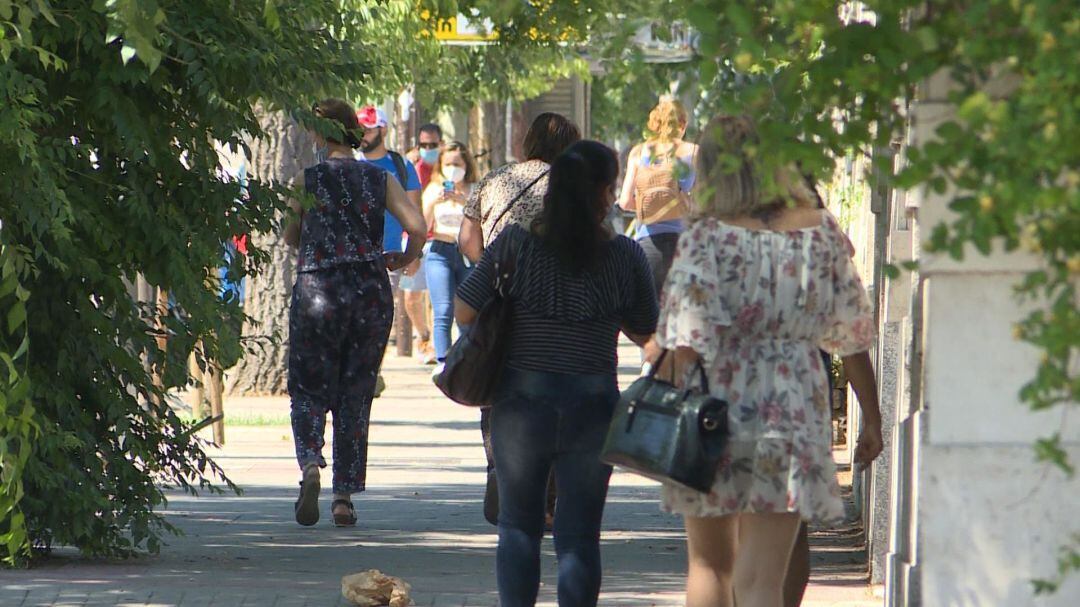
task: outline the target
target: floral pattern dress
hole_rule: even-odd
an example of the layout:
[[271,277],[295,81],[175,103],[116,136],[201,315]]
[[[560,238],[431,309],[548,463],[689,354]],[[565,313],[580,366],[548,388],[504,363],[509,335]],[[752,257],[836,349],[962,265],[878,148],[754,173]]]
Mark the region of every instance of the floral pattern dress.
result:
[[752,230],[709,219],[697,221],[681,236],[676,257],[666,282],[657,337],[663,348],[689,347],[699,353],[707,371],[711,394],[729,402],[731,440],[709,494],[665,484],[663,491],[664,510],[698,518],[741,512],[773,513],[796,512],[805,520],[830,524],[842,520],[844,513],[832,455],[828,383],[819,348],[842,356],[868,350],[875,340],[873,310],[851,258],[852,246],[832,215],[824,213],[821,225],[785,232]]

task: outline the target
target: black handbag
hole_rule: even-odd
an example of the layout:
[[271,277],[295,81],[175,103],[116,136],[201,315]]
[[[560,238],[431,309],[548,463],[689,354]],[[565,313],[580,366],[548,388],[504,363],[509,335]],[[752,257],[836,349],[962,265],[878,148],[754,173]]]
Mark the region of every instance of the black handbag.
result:
[[709,395],[707,380],[700,360],[695,364],[701,385],[696,388],[678,388],[672,382],[657,379],[656,372],[669,352],[664,351],[652,369],[623,392],[617,405],[601,454],[604,462],[662,482],[677,484],[704,493],[709,492],[714,484],[717,468],[725,450],[728,438],[728,403]]
[[494,260],[496,295],[483,306],[471,327],[460,336],[447,352],[443,370],[434,380],[437,387],[450,399],[462,405],[473,407],[490,407],[501,378],[508,352],[513,308],[509,293],[509,280],[516,266],[516,256],[501,255]]
[[[448,349],[442,372],[434,378],[435,385],[449,398],[462,405],[473,407],[487,407],[491,405],[502,376],[508,352],[513,310],[509,292],[511,281],[524,241],[522,241],[514,255],[505,249],[496,252],[494,261],[495,287],[495,296],[482,307],[471,327]],[[517,194],[506,206],[496,220],[495,225],[507,214],[517,201],[549,172],[544,171]]]

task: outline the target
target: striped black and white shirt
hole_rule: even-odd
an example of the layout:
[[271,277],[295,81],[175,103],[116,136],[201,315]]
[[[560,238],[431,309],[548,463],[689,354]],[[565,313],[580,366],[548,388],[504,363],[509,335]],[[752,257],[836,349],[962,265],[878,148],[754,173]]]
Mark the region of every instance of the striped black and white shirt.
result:
[[462,301],[478,310],[495,297],[494,268],[496,255],[517,255],[515,270],[511,280],[510,297],[513,303],[513,325],[508,366],[519,370],[576,374],[614,374],[616,370],[616,348],[620,330],[639,335],[650,335],[656,331],[658,307],[651,274],[643,251],[635,241],[619,235],[607,243],[596,269],[578,273],[565,268],[537,237],[518,225],[507,228],[485,251],[482,258],[456,293]]

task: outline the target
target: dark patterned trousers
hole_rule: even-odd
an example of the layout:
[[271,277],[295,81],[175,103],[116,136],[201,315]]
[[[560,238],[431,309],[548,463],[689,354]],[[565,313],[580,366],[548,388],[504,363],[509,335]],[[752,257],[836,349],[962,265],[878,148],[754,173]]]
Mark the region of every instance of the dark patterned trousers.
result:
[[381,262],[367,264],[349,264],[329,269],[300,273],[293,290],[290,314],[289,390],[291,398],[291,416],[297,460],[301,469],[311,463],[327,466],[322,454],[327,412],[333,413],[333,492],[351,493],[365,490],[369,418],[378,374],[388,339],[393,317],[393,301],[386,270]]

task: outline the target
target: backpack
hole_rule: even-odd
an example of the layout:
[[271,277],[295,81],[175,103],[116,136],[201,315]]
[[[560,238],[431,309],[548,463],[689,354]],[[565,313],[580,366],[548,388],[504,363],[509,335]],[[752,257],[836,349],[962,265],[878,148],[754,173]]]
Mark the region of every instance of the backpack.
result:
[[387,152],[393,162],[397,176],[403,188],[407,191],[408,185],[408,177],[407,166],[404,158],[397,151],[387,150]]
[[656,164],[649,148],[645,147],[642,151],[642,162],[638,168],[633,186],[637,203],[637,215],[639,224],[646,225],[661,221],[666,221],[682,218],[685,210],[682,200],[676,169],[678,161],[674,158],[667,158]]

